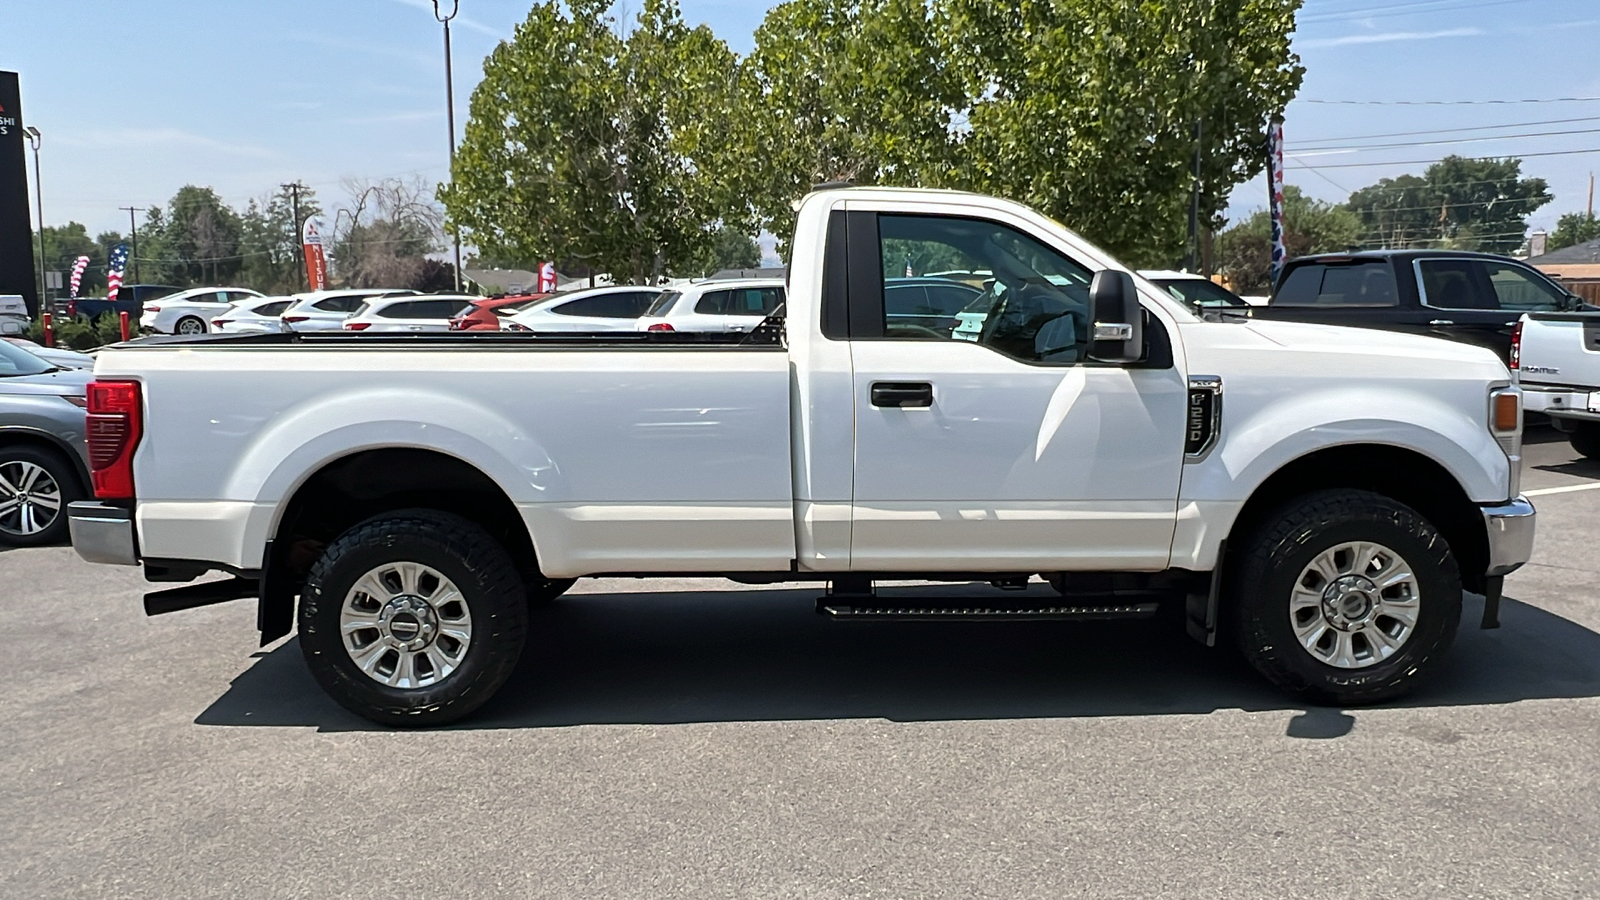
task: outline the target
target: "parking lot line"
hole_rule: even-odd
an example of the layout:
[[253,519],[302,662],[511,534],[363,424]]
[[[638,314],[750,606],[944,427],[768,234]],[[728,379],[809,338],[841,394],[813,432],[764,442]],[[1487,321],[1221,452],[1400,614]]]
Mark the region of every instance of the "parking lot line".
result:
[[1600,482],[1586,484],[1530,490],[1524,492],[1525,496],[1532,497],[1600,489]]

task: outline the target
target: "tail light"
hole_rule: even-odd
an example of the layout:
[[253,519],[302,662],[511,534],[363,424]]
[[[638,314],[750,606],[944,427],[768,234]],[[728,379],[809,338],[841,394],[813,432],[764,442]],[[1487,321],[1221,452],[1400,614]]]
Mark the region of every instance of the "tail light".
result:
[[157,313],[161,311],[161,307],[152,305],[150,306],[145,306],[144,309],[145,312],[153,313]]
[[287,323],[296,323],[310,320],[310,316],[302,315],[297,315],[295,316],[283,316],[282,320]]
[[358,332],[363,331],[371,327],[372,323],[368,322],[356,322],[346,321],[343,325],[343,329]]
[[96,381],[88,384],[86,428],[88,448],[95,496],[100,499],[128,499],[134,496],[132,465],[133,454],[142,434],[142,400],[140,383],[130,381]]
[[1519,319],[1514,328],[1512,336],[1509,358],[1509,370],[1518,371],[1520,367],[1520,346],[1523,334],[1524,322]]
[[656,323],[648,326],[647,329],[648,332],[674,332],[675,330],[669,323]]
[[212,326],[219,329],[228,324],[230,320],[222,319],[212,319]]
[[532,329],[520,323],[510,321],[500,322],[500,330],[511,332],[520,332],[525,333],[532,332]]
[[447,325],[449,331],[458,331],[463,330],[466,321],[462,318],[453,318],[448,321]]

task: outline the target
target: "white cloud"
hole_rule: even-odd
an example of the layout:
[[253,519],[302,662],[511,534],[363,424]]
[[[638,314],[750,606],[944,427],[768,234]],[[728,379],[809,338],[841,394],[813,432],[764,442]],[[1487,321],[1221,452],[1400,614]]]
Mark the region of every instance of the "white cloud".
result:
[[62,135],[59,139],[63,145],[86,148],[173,147],[183,149],[202,149],[240,157],[265,159],[279,156],[275,151],[256,145],[228,142],[176,128],[140,128],[120,127],[115,129],[90,129]]
[[1296,49],[1399,42],[1422,41],[1449,38],[1482,36],[1487,34],[1482,28],[1466,27],[1428,32],[1386,32],[1351,35],[1335,38],[1324,38],[1296,41],[1295,45]]

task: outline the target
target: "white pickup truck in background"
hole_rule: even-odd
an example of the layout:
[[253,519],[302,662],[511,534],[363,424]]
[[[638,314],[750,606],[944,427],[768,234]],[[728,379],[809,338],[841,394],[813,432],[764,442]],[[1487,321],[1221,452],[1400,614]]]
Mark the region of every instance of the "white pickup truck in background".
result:
[[[536,606],[588,575],[720,575],[751,583],[827,583],[818,611],[840,618],[1096,618],[1146,615],[1171,602],[1204,642],[1225,633],[1268,680],[1301,698],[1345,706],[1395,697],[1437,669],[1459,625],[1463,588],[1487,594],[1485,624],[1492,626],[1502,578],[1530,558],[1535,510],[1518,494],[1522,394],[1493,352],[1440,339],[1285,322],[1207,322],[1055,222],[1011,202],[952,192],[861,188],[815,191],[800,204],[785,309],[749,335],[624,334],[545,337],[504,333],[380,336],[321,334],[158,339],[104,350],[88,398],[96,500],[72,506],[73,543],[86,560],[142,566],[152,581],[184,582],[216,569],[236,576],[148,594],[150,614],[255,595],[263,644],[298,626],[300,646],[317,681],[344,706],[382,723],[439,724],[469,713],[495,692],[516,664]],[[911,276],[922,258],[977,296],[960,319],[911,321],[885,314],[885,284]],[[899,603],[873,595],[874,580],[979,581],[973,601]],[[1062,596],[1047,603],[1014,601],[984,585],[1014,587],[1043,575]]]
[[1527,313],[1518,323],[1513,342],[1512,365],[1518,372],[1529,410],[1545,414],[1556,428],[1567,435],[1575,451],[1590,459],[1600,460],[1600,312]]

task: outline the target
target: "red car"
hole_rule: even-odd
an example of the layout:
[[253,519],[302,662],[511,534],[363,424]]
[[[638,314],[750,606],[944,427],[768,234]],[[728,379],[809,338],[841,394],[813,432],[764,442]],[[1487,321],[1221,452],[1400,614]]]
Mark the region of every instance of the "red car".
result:
[[517,312],[528,306],[553,296],[547,293],[534,293],[491,297],[473,301],[467,309],[449,321],[449,331],[501,331],[500,318]]

